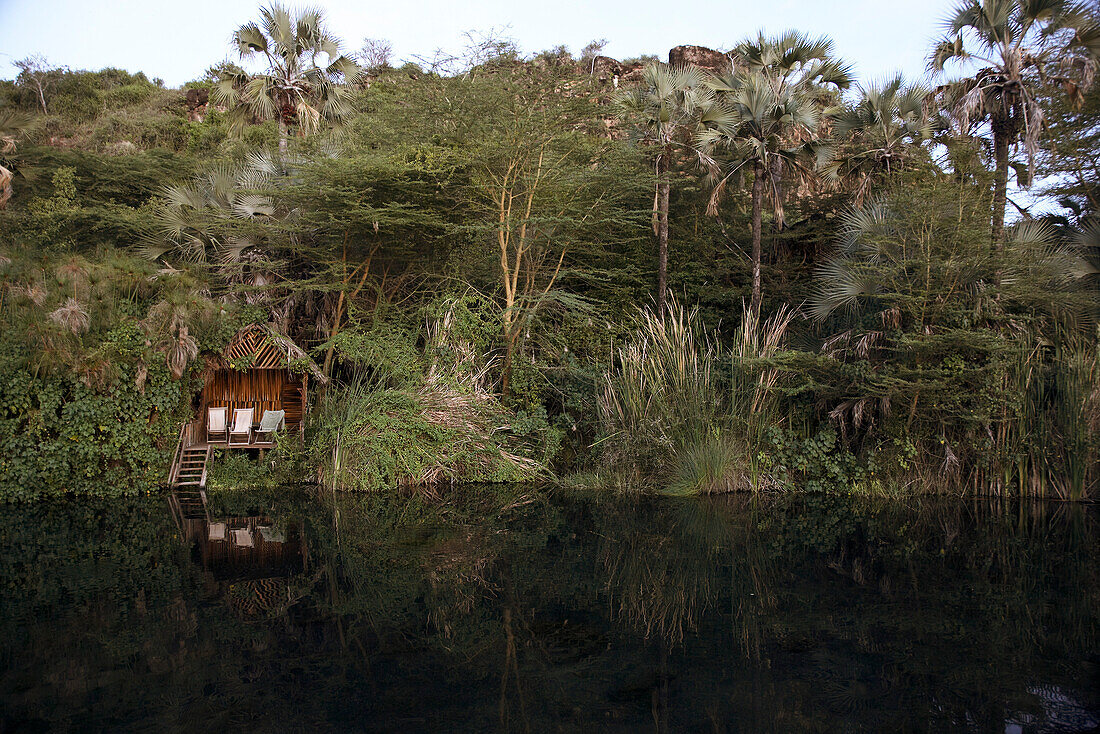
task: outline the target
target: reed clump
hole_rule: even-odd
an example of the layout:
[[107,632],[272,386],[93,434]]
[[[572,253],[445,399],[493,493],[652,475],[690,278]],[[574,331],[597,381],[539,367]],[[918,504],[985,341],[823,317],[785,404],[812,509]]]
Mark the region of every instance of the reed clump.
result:
[[401,366],[401,374],[393,374],[381,362],[358,372],[354,378],[322,395],[313,411],[308,427],[309,463],[316,468],[318,482],[335,490],[369,491],[405,486],[427,487],[454,482],[516,482],[532,480],[545,472],[544,466],[530,455],[530,447],[507,430],[515,419],[494,392],[491,374],[494,362],[479,358],[479,351],[464,335],[455,312],[461,306],[453,301],[427,322],[423,354]]
[[674,494],[694,494],[759,489],[769,481],[759,462],[767,429],[784,423],[776,389],[781,374],[771,361],[780,349],[794,314],[785,307],[766,321],[747,308],[729,346],[722,346],[718,334],[704,329],[697,309],[688,309],[673,300],[663,317],[649,309],[639,312],[632,339],[618,350],[614,367],[607,374],[599,403],[603,437],[598,441],[606,465],[615,467],[617,477],[611,480],[623,486],[656,487]]

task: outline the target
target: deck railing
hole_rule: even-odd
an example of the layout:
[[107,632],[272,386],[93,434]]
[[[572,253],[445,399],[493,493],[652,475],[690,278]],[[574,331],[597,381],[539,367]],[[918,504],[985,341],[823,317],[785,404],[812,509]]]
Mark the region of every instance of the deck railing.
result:
[[[178,478],[185,450],[196,444],[201,433],[202,426],[201,421],[192,421],[181,426],[175,451],[170,466],[168,481],[168,486],[174,486]],[[203,483],[205,483],[205,468],[204,466]]]
[[185,448],[185,439],[190,424],[184,424],[180,430],[177,443],[170,466],[168,481],[168,486],[174,486],[182,459],[183,452]]

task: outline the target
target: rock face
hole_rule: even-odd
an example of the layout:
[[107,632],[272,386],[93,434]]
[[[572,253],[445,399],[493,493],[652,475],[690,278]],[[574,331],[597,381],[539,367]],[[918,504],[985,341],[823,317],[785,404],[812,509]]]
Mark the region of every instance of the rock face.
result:
[[206,113],[209,100],[209,89],[193,88],[186,91],[186,103],[189,121],[202,122]]
[[622,70],[620,77],[620,82],[634,82],[641,81],[645,64],[641,62],[637,62],[632,64],[626,64],[621,66]]
[[592,62],[590,70],[591,74],[602,84],[613,83],[616,78],[621,76],[622,68],[621,64],[615,59],[605,56],[596,56]]
[[728,67],[731,63],[727,54],[709,48],[692,45],[682,45],[672,48],[669,52],[669,64],[673,66],[684,66],[691,65],[714,72],[722,71]]
[[610,84],[616,88],[623,82],[639,81],[642,76],[643,62],[624,64],[612,58],[604,56],[598,56],[593,59],[590,70],[591,74],[596,77],[600,84]]
[[[722,72],[730,67],[731,61],[727,54],[710,48],[693,45],[680,45],[669,50],[669,65],[674,66],[695,66],[713,72]],[[641,81],[645,63],[639,62],[626,64],[608,56],[596,56],[587,70],[603,85],[609,85],[617,88],[621,84]]]

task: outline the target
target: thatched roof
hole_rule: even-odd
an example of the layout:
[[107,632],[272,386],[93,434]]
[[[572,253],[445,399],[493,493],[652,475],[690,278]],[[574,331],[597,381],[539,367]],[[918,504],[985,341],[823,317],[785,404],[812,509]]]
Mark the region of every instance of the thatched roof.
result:
[[328,381],[317,364],[310,358],[308,354],[288,337],[278,332],[271,325],[253,324],[244,328],[233,337],[221,355],[222,360],[231,366],[236,360],[250,359],[250,369],[289,369],[294,362],[304,365],[313,377],[324,384]]

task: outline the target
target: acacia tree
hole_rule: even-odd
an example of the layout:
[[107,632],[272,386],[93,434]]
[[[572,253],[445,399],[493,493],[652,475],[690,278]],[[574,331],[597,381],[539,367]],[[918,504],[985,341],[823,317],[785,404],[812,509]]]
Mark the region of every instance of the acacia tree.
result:
[[851,82],[850,70],[832,55],[832,41],[826,38],[812,39],[793,31],[776,37],[763,36],[740,44],[732,54],[736,62],[727,74],[713,78],[709,83],[717,92],[717,104],[695,142],[712,157],[710,165],[719,178],[710,199],[709,212],[713,214],[730,181],[741,178],[746,167],[752,171],[752,293],[751,308],[758,314],[762,299],[761,268],[762,209],[767,196],[779,227],[784,219],[783,179],[786,175],[807,180],[816,176],[814,169],[823,137],[822,116],[832,102],[835,90],[847,88]]
[[568,266],[570,255],[600,248],[605,229],[623,210],[621,199],[636,192],[606,164],[611,145],[575,131],[587,112],[583,100],[565,99],[558,92],[560,81],[552,71],[539,78],[508,72],[473,75],[461,82],[466,89],[459,107],[447,113],[442,127],[461,118],[468,123],[460,134],[475,145],[466,193],[471,216],[466,226],[492,242],[500,297],[501,330],[504,352],[501,383],[503,394],[510,393],[513,366],[536,317],[551,304],[567,307],[579,305],[576,296],[559,289],[559,279]]
[[[228,65],[221,70],[220,79],[211,91],[214,102],[231,108],[231,123],[238,128],[254,119],[278,121],[280,154],[286,157],[289,131],[293,127],[302,135],[316,132],[324,124],[341,125],[352,110],[349,101],[352,83],[362,78],[362,70],[353,59],[341,53],[339,40],[325,29],[323,12],[316,10],[304,10],[294,18],[285,6],[274,4],[260,10],[260,21],[245,23],[234,33],[233,40],[242,61],[250,61],[259,58],[267,65],[264,72],[253,74],[238,66]],[[319,64],[319,57],[324,57],[324,64]]]
[[622,116],[636,121],[635,132],[639,144],[653,151],[656,183],[653,210],[653,227],[658,249],[657,307],[659,316],[664,316],[667,293],[667,274],[670,195],[674,165],[680,159],[698,158],[695,136],[716,110],[714,93],[708,84],[706,74],[696,67],[671,67],[662,63],[651,63],[643,70],[643,83],[640,87],[619,93],[617,101]]
[[38,98],[39,105],[43,114],[48,114],[46,95],[46,91],[56,80],[63,70],[51,67],[44,55],[36,54],[19,60],[13,63],[20,71],[17,82],[33,91]]
[[393,54],[392,44],[386,39],[364,38],[360,51],[357,55],[360,64],[366,73],[376,75],[391,68],[391,62]]
[[[1019,183],[1029,185],[1045,121],[1039,98],[1039,85],[1044,76],[1061,80],[1069,93],[1076,94],[1089,83],[1095,70],[1098,49],[1096,22],[1078,4],[1064,0],[965,0],[957,5],[949,21],[950,34],[934,47],[929,63],[934,73],[942,75],[949,64],[973,71],[970,75],[944,82],[937,91],[964,134],[970,134],[985,124],[993,143],[994,183],[991,234],[994,247],[1003,248],[1008,173],[1011,147],[1022,142],[1028,164],[1016,168]],[[1087,51],[1083,56],[1074,51],[1083,48]]]

